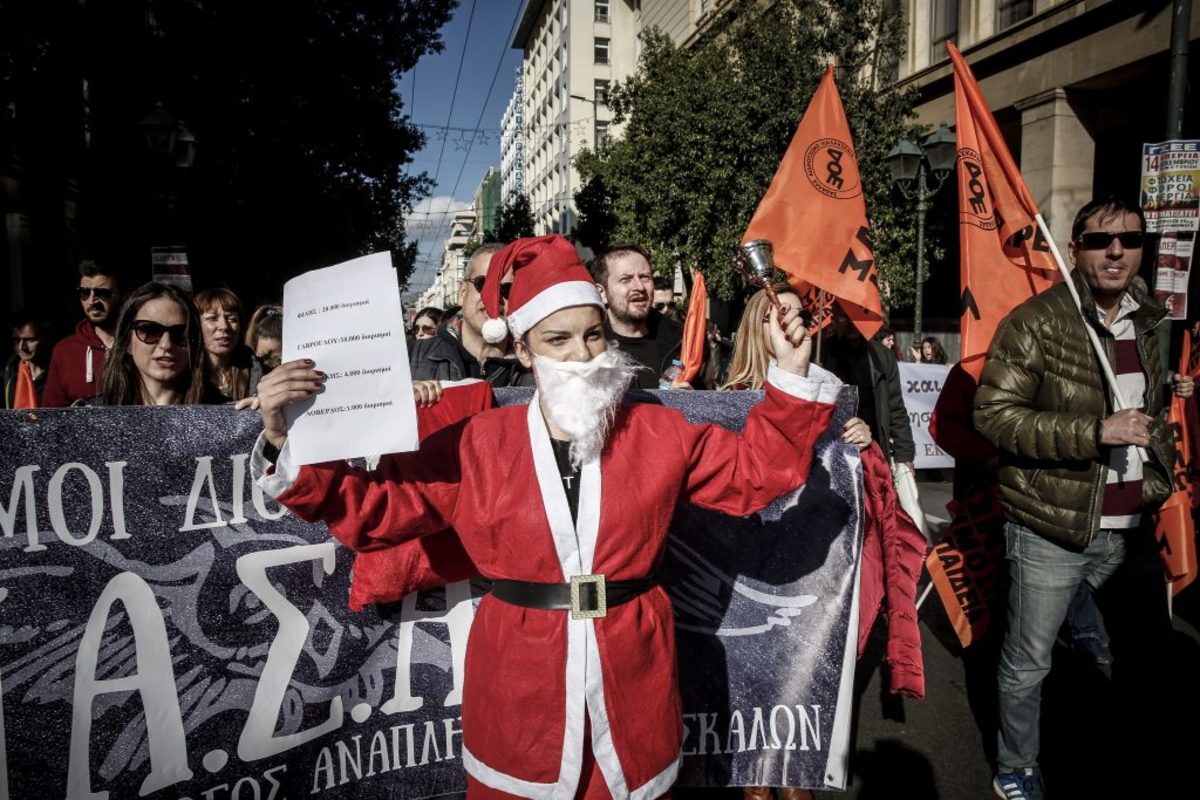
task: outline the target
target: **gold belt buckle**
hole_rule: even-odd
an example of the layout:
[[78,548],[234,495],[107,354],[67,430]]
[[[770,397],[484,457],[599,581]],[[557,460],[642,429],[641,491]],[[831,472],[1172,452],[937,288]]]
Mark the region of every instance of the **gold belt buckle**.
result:
[[[570,614],[572,619],[586,619],[603,618],[607,616],[606,578],[603,574],[574,575],[569,580],[570,588]],[[594,610],[582,609],[580,603],[581,587],[588,584],[594,585],[596,593],[596,606]]]

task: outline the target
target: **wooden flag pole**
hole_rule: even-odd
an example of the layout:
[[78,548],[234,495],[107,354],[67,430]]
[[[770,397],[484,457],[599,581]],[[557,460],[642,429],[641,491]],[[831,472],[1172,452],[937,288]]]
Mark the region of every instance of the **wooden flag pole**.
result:
[[816,339],[816,361],[818,365],[822,365],[822,344],[824,324],[821,315],[824,311],[825,305],[825,289],[820,290],[817,313],[818,321],[818,327]]
[[[1083,314],[1081,299],[1071,277],[1072,271],[1068,269],[1040,211],[1035,218],[1041,232],[1048,244],[1057,266],[1062,275],[1076,307],[1079,311],[1091,343],[1111,392],[1111,397],[1114,410],[1119,411],[1126,410],[1127,406],[1119,391],[1116,377],[1112,367],[1096,332]],[[1136,449],[1142,462],[1146,463],[1150,460],[1145,448],[1138,446]]]

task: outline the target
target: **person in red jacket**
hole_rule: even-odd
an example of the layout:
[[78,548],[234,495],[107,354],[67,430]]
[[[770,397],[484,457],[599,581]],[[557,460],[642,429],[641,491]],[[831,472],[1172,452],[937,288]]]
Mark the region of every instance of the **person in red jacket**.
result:
[[741,436],[714,425],[691,425],[675,410],[652,404],[620,404],[634,373],[629,359],[606,342],[600,296],[569,241],[555,235],[518,241],[493,256],[482,293],[489,317],[482,332],[507,323],[499,318],[501,277],[515,270],[506,317],[518,358],[533,369],[539,388],[529,405],[487,410],[429,437],[419,452],[386,456],[371,476],[338,462],[298,467],[291,456],[283,407],[318,391],[325,378],[310,360],[289,361],[264,378],[259,394],[265,430],[254,449],[251,468],[259,485],[304,520],[323,519],[340,541],[357,550],[369,550],[452,528],[481,572],[492,579],[492,591],[480,602],[466,651],[462,752],[471,800],[517,796],[557,798],[659,797],[669,791],[679,769],[682,726],[670,600],[652,578],[677,499],[730,514],[750,514],[805,481],[812,463],[813,444],[829,424],[840,381],[809,363],[811,344],[796,310],[770,318],[776,363],[769,368],[765,400],[751,411]]
[[79,322],[74,333],[59,342],[54,348],[42,400],[44,407],[63,407],[98,396],[106,356],[114,341],[114,330],[121,299],[118,278],[110,268],[94,260],[85,260],[80,263],[78,294],[85,318]]

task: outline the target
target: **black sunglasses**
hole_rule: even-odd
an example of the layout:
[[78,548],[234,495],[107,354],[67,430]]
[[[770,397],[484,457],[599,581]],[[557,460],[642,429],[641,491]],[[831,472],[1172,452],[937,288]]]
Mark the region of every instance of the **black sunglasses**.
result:
[[652,304],[652,307],[656,310],[661,311],[665,309],[670,304],[663,302],[657,302]]
[[1114,233],[1101,231],[1081,233],[1077,240],[1079,248],[1085,250],[1107,250],[1115,239],[1119,241],[1123,249],[1141,249],[1146,235],[1140,231],[1129,231]]
[[165,332],[169,333],[172,344],[187,347],[187,342],[185,336],[187,328],[187,324],[181,324],[168,326],[149,320],[135,320],[131,326],[138,339],[144,343],[153,346],[158,344]]
[[111,300],[114,294],[112,289],[106,288],[78,287],[78,296],[81,301],[88,301],[92,295],[102,300]]
[[[481,293],[486,280],[486,276],[476,276],[472,278],[464,279],[474,287],[477,293]],[[500,294],[503,299],[508,299],[511,288],[511,283],[501,283],[500,288]]]

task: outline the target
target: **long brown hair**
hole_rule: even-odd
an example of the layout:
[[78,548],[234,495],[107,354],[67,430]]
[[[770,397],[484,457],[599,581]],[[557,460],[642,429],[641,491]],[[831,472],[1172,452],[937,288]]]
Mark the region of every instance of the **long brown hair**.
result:
[[202,291],[196,294],[193,299],[194,306],[200,316],[215,309],[236,314],[239,322],[238,335],[238,343],[230,353],[230,371],[228,384],[223,389],[219,385],[220,377],[205,354],[203,361],[206,380],[232,400],[239,400],[248,396],[252,369],[252,355],[244,345],[242,323],[244,319],[240,299],[232,290],[222,287]]
[[202,400],[205,384],[203,366],[205,355],[201,340],[199,317],[188,298],[174,286],[151,282],[140,287],[126,298],[117,317],[113,347],[106,360],[101,380],[100,394],[102,405],[147,405],[141,376],[129,351],[131,338],[134,334],[132,327],[142,306],[154,299],[165,298],[174,302],[183,309],[186,320],[185,340],[188,350],[188,368],[181,377],[179,389],[183,395],[182,404],[199,404]]
[[[748,300],[735,337],[734,351],[726,382],[720,389],[761,389],[764,385],[771,357],[767,350],[765,337],[762,328],[763,321],[770,307],[766,291],[760,289]],[[778,294],[786,293],[795,294],[795,290],[783,282],[772,286],[773,290]]]

